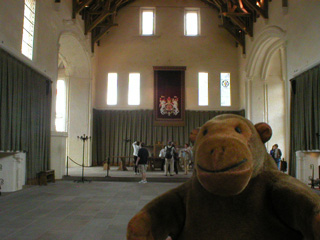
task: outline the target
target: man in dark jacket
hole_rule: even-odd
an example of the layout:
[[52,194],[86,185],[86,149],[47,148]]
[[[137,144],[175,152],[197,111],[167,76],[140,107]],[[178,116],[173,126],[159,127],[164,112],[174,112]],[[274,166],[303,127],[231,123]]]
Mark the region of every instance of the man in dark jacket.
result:
[[147,162],[149,155],[148,149],[144,148],[144,143],[141,143],[141,147],[138,152],[138,156],[136,164],[137,165],[142,176],[142,180],[138,183],[147,183],[146,177],[147,163]]
[[272,156],[276,163],[279,170],[280,170],[281,159],[282,153],[280,149],[278,148],[278,144],[274,144],[272,147],[271,152],[270,150],[270,155]]
[[280,149],[278,148],[278,144],[273,145],[275,146],[274,151],[274,158],[276,162],[278,168],[280,171],[280,166],[282,153]]

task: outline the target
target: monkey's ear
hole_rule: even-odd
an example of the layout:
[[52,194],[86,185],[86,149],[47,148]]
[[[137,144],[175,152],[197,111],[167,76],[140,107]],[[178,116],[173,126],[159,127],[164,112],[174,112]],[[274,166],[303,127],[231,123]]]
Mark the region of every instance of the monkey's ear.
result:
[[260,136],[261,139],[263,143],[265,143],[270,140],[270,139],[272,135],[272,131],[271,127],[266,123],[263,122],[255,124],[255,127]]
[[200,130],[200,127],[197,128],[192,130],[189,136],[190,143],[191,142],[194,144],[198,134]]

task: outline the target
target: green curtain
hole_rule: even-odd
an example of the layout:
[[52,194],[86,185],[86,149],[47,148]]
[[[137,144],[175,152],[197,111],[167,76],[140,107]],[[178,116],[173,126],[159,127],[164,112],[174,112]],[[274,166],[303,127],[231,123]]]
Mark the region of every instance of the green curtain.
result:
[[296,172],[296,151],[303,150],[320,150],[320,144],[319,138],[320,130],[320,65],[305,72],[291,80],[292,89],[291,94],[291,125],[290,130],[291,136],[290,145],[290,167],[289,171],[290,175],[295,176]]
[[26,169],[27,171],[27,180],[31,181],[36,178],[36,174],[41,171],[48,169],[49,163],[51,106],[51,81],[1,49],[0,50],[0,107],[0,151],[25,151],[27,155]]
[[132,143],[137,140],[143,142],[148,146],[152,146],[158,142],[165,143],[172,140],[182,145],[188,142],[189,135],[192,130],[202,125],[207,121],[215,116],[226,113],[231,113],[243,116],[245,115],[244,110],[238,111],[185,111],[185,126],[154,126],[153,121],[154,117],[153,110],[99,110],[93,109],[93,139],[92,143],[93,155],[92,162],[94,166],[102,164],[109,156],[132,156]]

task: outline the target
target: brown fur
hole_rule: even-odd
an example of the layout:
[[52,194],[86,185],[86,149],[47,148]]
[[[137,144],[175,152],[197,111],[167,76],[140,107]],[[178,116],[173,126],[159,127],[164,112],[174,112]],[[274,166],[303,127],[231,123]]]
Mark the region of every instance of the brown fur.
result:
[[246,119],[236,115],[221,115],[209,121],[201,127],[194,146],[196,173],[188,182],[160,196],[148,204],[129,222],[127,240],[140,239],[156,240],[165,239],[169,235],[176,239],[192,240],[231,239],[275,239],[320,239],[320,198],[301,182],[277,170],[275,163],[265,149],[264,143],[270,139],[272,132],[270,127],[265,122],[254,125]]

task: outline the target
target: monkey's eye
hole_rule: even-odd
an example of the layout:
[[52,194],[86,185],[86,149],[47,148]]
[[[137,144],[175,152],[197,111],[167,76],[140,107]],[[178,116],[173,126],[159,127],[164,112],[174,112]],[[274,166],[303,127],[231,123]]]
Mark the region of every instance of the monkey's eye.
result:
[[235,129],[236,132],[241,133],[242,133],[242,131],[238,125]]
[[205,136],[208,132],[208,130],[206,128],[203,132],[203,136]]

